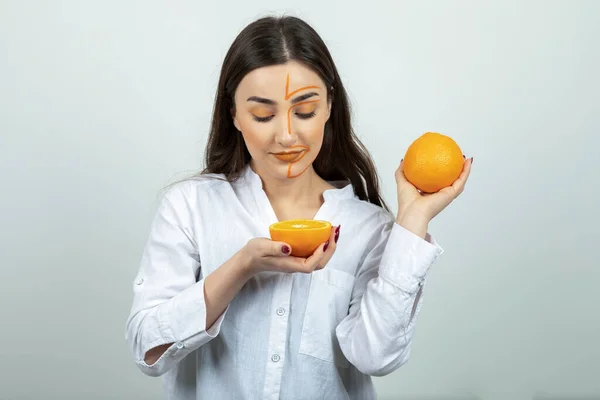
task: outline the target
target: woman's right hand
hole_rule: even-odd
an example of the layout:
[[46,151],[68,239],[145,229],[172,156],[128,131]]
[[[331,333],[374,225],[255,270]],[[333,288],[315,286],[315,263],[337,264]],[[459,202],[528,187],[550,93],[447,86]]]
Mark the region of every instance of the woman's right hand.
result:
[[309,273],[324,268],[335,252],[337,245],[336,243],[339,236],[339,226],[337,227],[332,227],[329,240],[318,247],[312,255],[306,258],[291,256],[291,247],[288,243],[271,240],[267,238],[252,238],[240,251],[241,255],[248,261],[249,272],[253,275],[260,272],[267,271],[287,272],[289,273],[296,272]]

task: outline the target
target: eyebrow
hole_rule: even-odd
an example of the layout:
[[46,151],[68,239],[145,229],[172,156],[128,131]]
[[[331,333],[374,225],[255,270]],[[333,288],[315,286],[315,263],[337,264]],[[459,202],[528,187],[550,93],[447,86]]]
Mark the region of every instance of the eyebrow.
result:
[[251,101],[269,105],[275,105],[276,103],[275,101],[268,99],[255,96],[251,96],[246,100],[250,102]]
[[[255,96],[252,96],[247,99],[247,101],[259,102],[258,103],[269,105],[275,105],[278,103],[274,101],[273,100]],[[315,96],[318,96],[319,94],[315,92],[310,92],[296,97],[291,101],[293,105],[303,101]]]
[[319,94],[315,92],[310,92],[297,97],[296,96],[293,100],[292,98],[292,104],[295,104],[308,99],[309,98],[316,96],[320,95]]

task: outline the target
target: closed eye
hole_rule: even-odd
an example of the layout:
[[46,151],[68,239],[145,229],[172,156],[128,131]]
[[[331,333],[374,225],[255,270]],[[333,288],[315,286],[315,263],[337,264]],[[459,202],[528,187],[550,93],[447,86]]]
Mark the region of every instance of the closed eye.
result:
[[301,102],[294,107],[295,114],[298,118],[303,119],[309,119],[315,116],[315,112],[317,108],[317,103],[321,100],[317,99],[315,100],[309,100]]
[[274,116],[275,115],[272,115],[264,117],[259,117],[255,115],[253,115],[254,120],[258,122],[267,122],[271,120]]
[[315,116],[315,111],[313,111],[309,113],[294,113],[301,119],[309,119]]

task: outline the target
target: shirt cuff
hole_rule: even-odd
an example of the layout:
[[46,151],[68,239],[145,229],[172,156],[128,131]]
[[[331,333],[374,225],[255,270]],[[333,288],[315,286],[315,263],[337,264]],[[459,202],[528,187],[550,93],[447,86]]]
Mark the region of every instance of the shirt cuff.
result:
[[206,328],[206,306],[204,294],[204,279],[202,279],[176,296],[169,304],[168,306],[162,309],[159,315],[159,322],[163,338],[166,343],[173,342],[183,343],[185,341],[188,347],[194,347],[205,343],[216,337],[220,331],[222,323],[229,306],[225,310],[210,327]]
[[395,222],[389,237],[381,260],[379,272],[380,277],[390,282],[405,292],[412,294],[416,294],[421,287],[430,268],[437,259],[442,255],[444,250],[440,247],[431,234],[427,233],[425,240]]

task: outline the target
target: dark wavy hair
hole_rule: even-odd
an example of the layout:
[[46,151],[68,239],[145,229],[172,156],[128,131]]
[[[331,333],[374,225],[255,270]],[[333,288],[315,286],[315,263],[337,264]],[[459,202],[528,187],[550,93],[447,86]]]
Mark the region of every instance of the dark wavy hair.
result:
[[232,114],[235,92],[242,78],[254,69],[266,66],[284,64],[292,60],[299,62],[316,72],[326,84],[328,99],[332,101],[331,115],[325,126],[322,148],[313,164],[313,168],[321,178],[328,181],[349,180],[359,198],[390,211],[380,193],[379,180],[375,166],[367,150],[357,137],[352,129],[350,107],[347,95],[331,55],[322,39],[312,27],[301,19],[291,16],[274,17],[268,16],[254,21],[244,28],[235,39],[225,57],[220,73],[213,111],[211,127],[205,154],[205,168],[200,174],[223,174],[229,182],[240,177],[242,171],[250,161],[251,157],[242,136],[234,126]]

